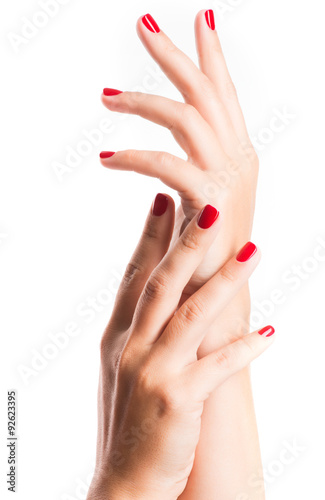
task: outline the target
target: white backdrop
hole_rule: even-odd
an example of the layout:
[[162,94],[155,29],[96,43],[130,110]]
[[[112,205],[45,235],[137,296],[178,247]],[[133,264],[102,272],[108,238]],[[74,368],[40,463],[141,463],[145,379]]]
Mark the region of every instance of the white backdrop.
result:
[[[137,17],[148,12],[185,52],[195,58],[193,22],[198,9],[213,8],[226,57],[242,103],[251,136],[257,143],[261,166],[253,240],[262,248],[263,258],[251,281],[254,325],[274,324],[277,332],[277,343],[253,365],[252,373],[268,500],[323,498],[324,448],[324,301],[325,278],[324,115],[324,51],[325,41],[323,1],[277,0],[211,0],[207,6],[198,1],[146,1],[58,0],[50,18],[44,14],[48,1],[20,0],[0,3],[2,68],[1,91],[1,194],[0,198],[1,333],[5,348],[1,348],[0,498],[12,498],[6,488],[7,460],[6,437],[6,390],[18,390],[18,491],[15,498],[25,500],[82,500],[94,464],[96,429],[96,401],[99,339],[109,316],[117,282],[137,240],[154,195],[163,188],[159,181],[121,172],[108,171],[99,165],[98,154],[102,149],[143,148],[164,150],[183,155],[168,132],[139,118],[115,115],[106,110],[99,101],[103,87],[138,89],[179,99],[179,95],[146,54],[134,30]],[[55,348],[52,340],[61,332],[70,331],[67,345]],[[98,144],[84,143],[92,130],[101,128]],[[284,115],[281,130],[273,131],[273,116]],[[67,155],[79,151],[72,169],[67,163]]]

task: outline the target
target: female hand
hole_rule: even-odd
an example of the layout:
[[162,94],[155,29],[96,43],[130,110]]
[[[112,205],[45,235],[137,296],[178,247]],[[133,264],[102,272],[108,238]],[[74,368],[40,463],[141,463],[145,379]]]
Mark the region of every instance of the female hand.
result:
[[100,153],[103,166],[114,169],[132,170],[148,176],[158,177],[168,186],[178,191],[181,198],[181,206],[178,211],[174,239],[203,206],[208,203],[219,207],[224,215],[224,223],[217,242],[213,243],[185,288],[185,296],[189,295],[210,277],[250,238],[254,211],[258,166],[258,160],[248,135],[234,86],[231,80],[214,26],[213,11],[200,11],[196,17],[195,30],[200,69],[182,52],[172,42],[158,26],[149,14],[139,19],[137,26],[139,37],[150,54],[181,93],[186,103],[177,102],[160,96],[104,89],[102,100],[105,106],[112,111],[136,114],[170,129],[176,140],[188,156],[186,161],[165,152],[142,151],[132,150]]
[[252,333],[198,360],[197,351],[209,326],[247,280],[260,260],[259,250],[252,243],[248,244],[182,305],[177,307],[184,288],[216,238],[222,218],[214,207],[208,206],[194,216],[173,247],[169,249],[174,221],[174,204],[170,197],[161,194],[156,197],[152,210],[148,216],[142,237],[122,280],[112,315],[101,342],[101,365],[99,389],[99,421],[96,470],[87,500],[118,499],[165,500],[177,498],[183,491],[193,465],[195,449],[198,442],[203,404],[211,392],[229,376],[241,369],[266,349],[272,341],[273,327]]

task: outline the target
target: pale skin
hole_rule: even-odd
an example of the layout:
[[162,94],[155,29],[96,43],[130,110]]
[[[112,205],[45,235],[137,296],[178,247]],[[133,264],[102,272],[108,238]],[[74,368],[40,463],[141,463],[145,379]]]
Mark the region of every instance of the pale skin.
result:
[[[218,239],[212,244],[183,291],[181,302],[185,300],[218,271],[227,261],[251,237],[258,170],[258,160],[248,135],[240,105],[224,59],[217,33],[206,24],[205,11],[200,11],[195,19],[195,32],[199,64],[199,68],[181,51],[171,41],[162,30],[156,33],[150,32],[140,18],[137,25],[138,34],[145,47],[183,96],[184,102],[176,102],[164,97],[128,92],[124,92],[110,97],[102,95],[103,104],[111,111],[135,114],[170,129],[173,135],[188,156],[187,162],[165,152],[128,150],[117,152],[109,158],[100,160],[106,168],[134,171],[146,175],[160,178],[162,182],[179,192],[181,204],[177,212],[173,240],[177,239],[180,232],[206,203],[216,206],[222,214],[223,222]],[[208,500],[234,500],[238,495],[247,496],[252,500],[264,500],[264,492],[250,485],[249,477],[253,474],[261,474],[262,469],[249,373],[249,368],[244,368],[216,388],[205,402],[200,436],[196,451],[194,464],[185,490],[180,499],[185,500],[203,499]],[[199,359],[226,345],[233,339],[243,337],[249,330],[250,298],[247,284],[228,304],[206,331],[198,352]]]
[[196,214],[179,237],[170,246],[174,225],[174,202],[168,196],[167,210],[160,216],[149,213],[142,236],[127,268],[118,292],[112,315],[101,341],[101,366],[98,398],[99,404],[99,415],[96,469],[87,500],[174,500],[181,498],[193,466],[196,448],[200,437],[201,419],[205,401],[227,379],[247,365],[270,346],[274,338],[254,332],[232,342],[198,359],[197,353],[206,333],[227,305],[244,285],[260,260],[259,249],[245,262],[238,262],[234,255],[204,284],[180,306],[180,300],[186,285],[206,257],[224,223],[220,215],[209,228],[201,228],[198,223],[202,211]]

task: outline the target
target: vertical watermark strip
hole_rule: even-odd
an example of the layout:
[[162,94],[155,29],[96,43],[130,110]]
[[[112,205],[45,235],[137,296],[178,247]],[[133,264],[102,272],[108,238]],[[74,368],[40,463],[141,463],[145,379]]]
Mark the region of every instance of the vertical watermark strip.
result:
[[7,479],[8,491],[16,492],[17,482],[17,415],[17,392],[14,390],[12,390],[7,392],[7,411],[8,433],[7,442],[8,456],[7,460],[9,468],[7,475]]

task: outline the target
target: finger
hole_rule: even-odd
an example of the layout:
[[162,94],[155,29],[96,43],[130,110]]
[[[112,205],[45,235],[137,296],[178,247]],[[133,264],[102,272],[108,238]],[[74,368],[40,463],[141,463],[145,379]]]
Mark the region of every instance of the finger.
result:
[[149,344],[155,342],[174,313],[178,305],[183,289],[200,263],[216,236],[219,229],[219,213],[212,205],[207,205],[188,225],[184,231],[148,279],[140,298],[135,312],[132,327],[135,336],[139,338],[144,342]]
[[251,333],[216,351],[211,353],[188,366],[186,373],[187,380],[190,380],[193,397],[202,398],[203,402],[212,392],[228,378],[232,375],[246,367],[252,361],[265,351],[273,342],[274,338],[274,328],[271,326],[267,326],[258,331]]
[[165,184],[169,187],[178,191],[180,195],[188,199],[197,200],[198,208],[206,203],[204,193],[206,189],[207,181],[206,175],[200,170],[190,163],[166,152],[145,151],[131,150],[115,152],[102,152],[100,155],[102,165],[108,168],[129,171],[134,171],[147,176],[159,178]]
[[159,193],[155,199],[146,220],[143,232],[140,240],[127,267],[117,294],[114,310],[110,322],[110,328],[119,330],[128,328],[132,320],[135,308],[144,286],[153,269],[157,266],[164,256],[168,249],[173,231],[175,209],[173,199],[168,195]]
[[228,261],[213,277],[188,299],[182,305],[172,319],[157,343],[157,348],[168,349],[170,355],[176,359],[182,359],[185,364],[195,356],[208,328],[237,294],[244,284],[246,284],[248,279],[258,264],[260,257],[260,252],[253,243],[249,242],[239,251],[239,253]]
[[231,120],[234,130],[241,144],[249,139],[244,117],[238,99],[236,90],[229,73],[218,35],[215,29],[214,15],[213,10],[201,10],[197,15],[195,22],[195,28],[197,49],[200,67],[202,71],[216,87],[220,99],[223,103]]
[[164,32],[159,29],[153,31],[147,27],[146,21],[153,18],[148,14],[138,20],[137,29],[139,37],[149,53],[158,64],[169,79],[179,90],[187,103],[193,105],[207,122],[213,127],[225,152],[230,155],[238,141],[233,131],[231,120],[222,102],[219,98],[216,88],[206,75],[200,71],[190,58],[174,45]]
[[[135,92],[122,92],[112,95],[112,89],[104,89],[102,100],[105,106],[112,111],[138,115],[155,123],[170,129],[178,143],[196,165],[203,169],[211,168],[211,163],[222,168],[227,159],[220,145],[214,132],[210,126],[193,106],[159,96],[146,94]],[[104,95],[108,93],[111,95]]]

